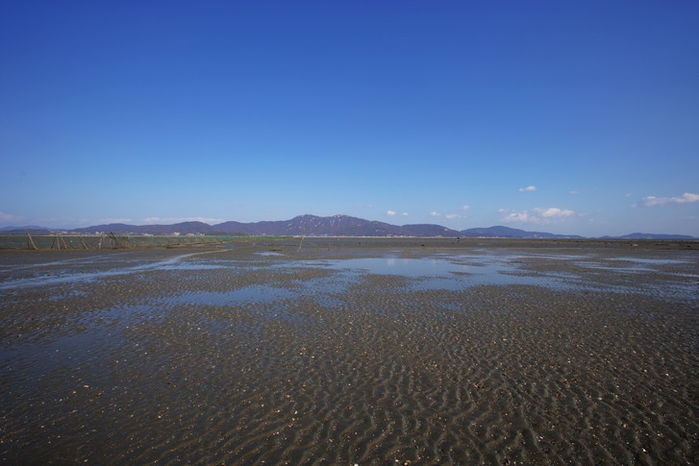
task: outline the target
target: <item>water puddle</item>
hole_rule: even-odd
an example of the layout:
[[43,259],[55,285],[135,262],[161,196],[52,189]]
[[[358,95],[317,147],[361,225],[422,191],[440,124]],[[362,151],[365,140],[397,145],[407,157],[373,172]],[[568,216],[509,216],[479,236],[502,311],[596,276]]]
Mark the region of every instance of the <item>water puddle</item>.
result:
[[[186,258],[210,253],[194,253],[182,255],[162,261],[150,262],[98,271],[84,272],[61,271],[54,273],[44,273],[36,276],[4,280],[0,285],[0,290],[10,290],[20,288],[37,287],[95,281],[102,278],[159,270],[200,270],[221,268],[220,266],[199,260],[195,261],[182,261]],[[40,269],[49,264],[54,265],[55,263],[34,264],[33,269]],[[101,258],[95,258],[89,265],[94,265]],[[127,263],[134,261],[129,259]]]
[[609,271],[617,273],[629,274],[648,273],[658,272],[656,269],[637,265],[624,266],[618,265],[619,266],[595,262],[574,262],[573,264],[581,268],[599,270]]
[[[168,304],[186,304],[237,305],[248,303],[268,303],[308,295],[322,305],[335,306],[342,302],[342,294],[368,274],[389,275],[407,277],[409,289],[418,290],[436,289],[459,290],[482,285],[522,285],[539,286],[562,290],[590,290],[645,293],[651,290],[653,295],[672,296],[690,296],[697,291],[696,277],[691,261],[673,258],[601,257],[596,254],[549,254],[496,251],[485,253],[454,254],[440,253],[426,257],[401,257],[394,253],[381,257],[357,257],[345,259],[317,259],[297,260],[289,259],[269,261],[230,259],[208,256],[212,251],[179,255],[163,260],[142,261],[138,256],[100,257],[78,259],[34,265],[34,276],[6,279],[0,282],[0,291],[6,292],[25,288],[89,282],[109,277],[158,271],[192,271],[231,268],[239,269],[243,273],[255,273],[260,270],[284,274],[291,279],[292,287],[288,289],[264,285],[256,285],[229,291],[200,291],[183,293],[168,299]],[[327,276],[305,280],[290,278],[297,270],[322,269],[334,272]],[[540,260],[555,259],[556,263],[566,260],[575,267],[565,270]],[[74,269],[75,264],[85,264],[106,269],[86,271],[83,266],[78,270]],[[260,251],[257,255],[273,257],[282,255],[275,251]],[[62,263],[63,268],[46,270],[46,266],[54,266]],[[147,280],[155,279],[143,276]]]
[[320,277],[307,280],[300,280],[294,281],[300,295],[309,296],[316,302],[321,305],[329,307],[338,307],[346,302],[339,298],[351,287],[358,282],[359,277],[355,275],[345,274],[338,274],[327,277]]
[[[417,289],[463,289],[471,286],[520,284],[559,287],[565,285],[561,280],[574,278],[574,276],[563,274],[554,274],[524,273],[518,266],[502,258],[491,257],[486,263],[483,256],[460,255],[445,257],[410,258],[385,257],[379,258],[357,258],[326,261],[321,265],[350,274],[371,274],[394,275],[415,279],[412,288]],[[482,261],[477,263],[463,261],[476,258]]]
[[347,270],[363,272],[368,272],[374,274],[399,275],[413,278],[448,275],[453,272],[467,272],[467,266],[450,262],[439,258],[408,258],[385,257],[381,258],[361,258],[345,259],[325,262],[326,265],[333,269],[340,270]]
[[595,258],[595,260],[576,261],[572,263],[576,266],[587,269],[607,271],[620,274],[641,274],[645,273],[649,274],[673,276],[683,276],[683,274],[679,274],[666,266],[674,266],[691,264],[688,260],[676,259],[642,258],[634,257],[607,257],[605,258]]
[[168,304],[191,305],[205,305],[218,306],[268,303],[272,303],[281,300],[295,298],[296,294],[283,288],[279,288],[266,285],[252,285],[229,291],[224,292],[204,291],[196,291],[186,292],[177,296],[164,299]]
[[[626,281],[620,283],[615,280],[604,282],[591,280],[589,274],[546,270],[527,270],[527,259],[546,257],[550,255],[476,255],[463,255],[441,255],[420,258],[382,257],[359,258],[315,261],[303,261],[303,265],[310,267],[319,267],[337,270],[343,278],[339,280],[318,280],[307,284],[307,288],[315,288],[316,292],[328,296],[332,302],[332,294],[342,292],[360,277],[367,274],[394,275],[412,279],[408,287],[413,290],[429,290],[440,289],[456,291],[476,286],[491,285],[505,286],[510,285],[538,286],[561,291],[594,291],[624,293],[638,293],[683,299],[690,298],[696,290],[696,284],[660,282],[639,284]],[[622,279],[626,273],[659,273],[656,269],[642,266],[613,267],[597,262],[574,262],[578,267],[594,269],[600,268],[613,273],[612,278],[618,274]],[[643,259],[638,263],[649,264],[683,263],[677,260]],[[553,256],[558,260],[568,259],[567,255]],[[586,258],[590,256],[574,255],[575,259]]]
[[442,289],[455,291],[477,286],[494,285],[498,286],[513,285],[518,285],[539,286],[559,290],[579,289],[581,286],[573,281],[576,277],[565,274],[547,274],[525,275],[504,273],[491,266],[483,266],[483,269],[490,269],[490,272],[484,270],[459,277],[449,278],[438,277],[421,280],[413,284],[412,288],[418,290]]
[[690,262],[680,259],[667,259],[649,258],[627,257],[614,257],[612,258],[606,258],[603,260],[610,261],[620,261],[633,262],[642,264],[659,265],[669,265],[686,264]]

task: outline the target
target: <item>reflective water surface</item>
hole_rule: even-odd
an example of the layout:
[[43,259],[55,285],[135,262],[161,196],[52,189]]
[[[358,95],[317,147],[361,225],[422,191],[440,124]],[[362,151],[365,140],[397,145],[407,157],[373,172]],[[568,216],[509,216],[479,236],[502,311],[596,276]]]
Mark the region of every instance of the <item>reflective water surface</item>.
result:
[[[298,280],[295,290],[280,289],[272,283],[221,292],[217,291],[177,295],[169,298],[172,303],[209,303],[217,305],[265,302],[291,298],[300,294],[327,293],[341,293],[368,274],[406,277],[408,288],[419,290],[437,289],[456,290],[483,285],[529,285],[561,290],[590,289],[617,292],[646,292],[650,286],[656,294],[671,296],[691,296],[696,293],[699,276],[691,258],[605,257],[594,254],[569,254],[531,253],[478,250],[475,254],[452,254],[440,252],[422,257],[401,257],[393,251],[379,257],[356,257],[332,259],[296,259],[273,250],[254,253],[259,259],[224,259],[214,251],[181,254],[162,260],[135,258],[128,255],[93,256],[32,264],[4,265],[0,269],[0,294],[11,295],[23,288],[40,288],[77,285],[115,277],[161,272],[235,271],[245,273],[286,270],[325,269],[335,276],[331,279]],[[652,283],[640,279],[639,274],[653,277]],[[61,294],[82,293],[79,289],[68,292],[62,289]]]

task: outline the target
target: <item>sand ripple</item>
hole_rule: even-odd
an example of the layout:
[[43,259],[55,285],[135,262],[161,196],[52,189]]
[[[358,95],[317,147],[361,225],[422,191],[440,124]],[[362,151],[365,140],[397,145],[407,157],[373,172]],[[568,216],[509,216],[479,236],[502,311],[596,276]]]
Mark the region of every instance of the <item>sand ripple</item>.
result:
[[[379,463],[462,464],[487,463],[692,463],[697,447],[697,299],[667,300],[651,293],[612,293],[590,290],[554,290],[530,285],[480,286],[449,290],[416,289],[406,276],[364,274],[347,281],[339,271],[316,266],[291,272],[278,264],[289,258],[255,255],[255,272],[240,266],[197,270],[152,270],[109,277],[94,283],[60,284],[50,290],[26,289],[1,302],[0,461],[12,463],[151,463]],[[260,299],[238,299],[250,288],[259,291]],[[210,254],[212,260],[226,261],[230,253]],[[316,290],[311,283],[328,285]]]

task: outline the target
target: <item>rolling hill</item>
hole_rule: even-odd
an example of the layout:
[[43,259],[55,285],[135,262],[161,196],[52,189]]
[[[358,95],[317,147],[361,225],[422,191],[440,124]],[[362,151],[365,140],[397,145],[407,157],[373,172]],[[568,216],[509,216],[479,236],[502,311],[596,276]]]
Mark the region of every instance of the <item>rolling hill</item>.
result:
[[[459,231],[436,224],[409,224],[400,226],[378,221],[373,221],[345,215],[336,215],[325,217],[310,215],[301,215],[288,220],[274,221],[245,222],[229,221],[213,225],[201,222],[185,222],[173,224],[147,225],[131,225],[120,223],[104,224],[70,230],[67,232],[81,234],[93,234],[99,232],[113,232],[119,234],[144,234],[165,235],[177,233],[182,234],[226,235],[317,236],[402,236],[421,237],[520,238],[524,239],[541,238],[584,238],[578,235],[562,235],[536,231],[530,231],[502,226],[495,226],[484,228],[472,228]],[[611,239],[695,239],[685,235],[634,233],[629,235],[613,237],[607,236],[602,238]],[[22,234],[26,231],[38,234],[50,234],[54,229],[32,226],[30,227],[7,227],[0,230],[7,234]]]

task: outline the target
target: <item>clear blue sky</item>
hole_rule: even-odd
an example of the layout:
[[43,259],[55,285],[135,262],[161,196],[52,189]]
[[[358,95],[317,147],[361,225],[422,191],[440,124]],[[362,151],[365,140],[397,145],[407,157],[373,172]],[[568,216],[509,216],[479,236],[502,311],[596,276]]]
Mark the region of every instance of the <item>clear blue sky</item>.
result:
[[33,2],[1,1],[0,7],[0,225],[78,226],[114,221],[140,224],[198,218],[208,222],[287,219],[300,214],[330,215],[340,213],[397,224],[436,223],[459,229],[500,224],[518,228],[588,235],[621,234],[637,231],[699,235],[699,1],[596,1],[382,2],[196,1]]

